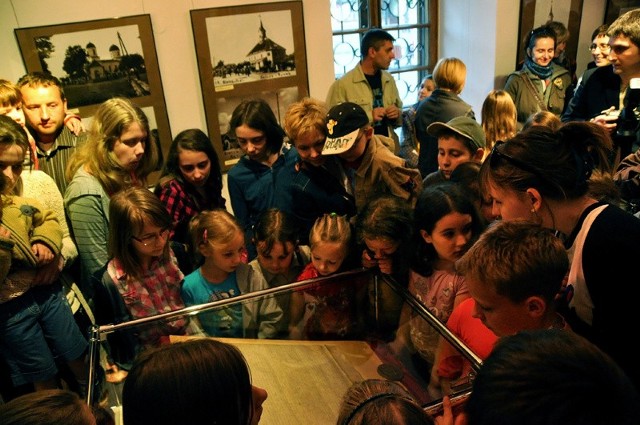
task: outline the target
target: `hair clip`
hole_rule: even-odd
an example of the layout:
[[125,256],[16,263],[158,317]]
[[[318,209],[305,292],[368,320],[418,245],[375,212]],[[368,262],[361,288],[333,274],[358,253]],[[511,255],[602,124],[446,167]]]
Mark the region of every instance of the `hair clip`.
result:
[[333,217],[332,218],[337,216],[337,213],[336,212],[331,212],[329,215],[331,216],[329,217]]
[[206,229],[204,229],[202,237],[203,244],[204,243],[208,242],[208,230]]

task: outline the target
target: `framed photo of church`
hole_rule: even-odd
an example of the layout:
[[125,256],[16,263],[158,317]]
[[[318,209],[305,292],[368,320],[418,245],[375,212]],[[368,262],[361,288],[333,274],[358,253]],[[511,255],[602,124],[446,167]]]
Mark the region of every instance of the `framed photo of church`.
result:
[[268,101],[281,124],[287,107],[292,103],[309,94],[302,7],[302,1],[287,1],[273,3],[191,10],[191,18],[201,85],[209,135],[219,156],[222,169],[227,170],[236,163],[242,154],[237,145],[234,134],[229,133],[229,120],[234,109],[242,100],[259,97]]
[[15,34],[27,72],[46,72],[58,78],[64,90],[68,108],[79,113],[82,118],[90,120],[101,103],[112,97],[128,97],[148,114],[152,130],[156,130],[164,155],[168,150],[172,139],[158,63],[150,15],[141,15],[55,25],[15,29]]

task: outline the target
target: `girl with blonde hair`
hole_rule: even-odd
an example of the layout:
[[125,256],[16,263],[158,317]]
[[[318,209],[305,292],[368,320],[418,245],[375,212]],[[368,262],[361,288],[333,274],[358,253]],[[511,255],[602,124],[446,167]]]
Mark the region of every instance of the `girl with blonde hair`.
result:
[[111,196],[128,186],[146,186],[148,175],[156,169],[158,158],[157,146],[150,139],[149,122],[143,111],[129,100],[122,98],[112,98],[100,105],[93,119],[88,139],[70,159],[65,173],[69,184],[64,194],[64,203],[77,244],[82,266],[81,272],[83,281],[109,261],[107,251],[107,243],[109,231],[108,211]]
[[488,154],[496,141],[506,140],[514,136],[517,131],[517,113],[515,105],[510,95],[503,90],[492,90],[484,100],[481,113],[482,127],[484,131],[486,139],[485,153]]

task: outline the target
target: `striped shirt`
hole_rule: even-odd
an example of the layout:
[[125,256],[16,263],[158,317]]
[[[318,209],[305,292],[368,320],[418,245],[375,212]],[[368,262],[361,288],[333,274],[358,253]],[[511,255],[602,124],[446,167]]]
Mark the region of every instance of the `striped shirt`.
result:
[[46,152],[41,149],[39,145],[37,147],[37,153],[39,168],[53,178],[61,193],[64,194],[67,184],[65,177],[65,171],[68,161],[72,154],[76,152],[77,148],[86,141],[87,133],[83,133],[76,137],[67,127],[64,126],[50,150]]

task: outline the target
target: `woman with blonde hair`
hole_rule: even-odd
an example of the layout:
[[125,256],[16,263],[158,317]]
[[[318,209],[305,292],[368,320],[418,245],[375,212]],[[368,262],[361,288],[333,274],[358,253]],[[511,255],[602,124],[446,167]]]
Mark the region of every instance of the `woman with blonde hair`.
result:
[[471,106],[462,100],[459,95],[465,86],[466,76],[466,66],[459,58],[442,58],[437,63],[433,72],[433,78],[436,88],[429,97],[423,100],[419,105],[416,112],[415,121],[416,136],[420,146],[418,165],[421,175],[424,177],[438,169],[437,157],[438,151],[437,138],[428,134],[427,127],[434,122],[447,122],[454,118],[461,116],[466,116],[476,119]]
[[108,262],[107,246],[109,227],[108,213],[110,197],[125,187],[134,186],[145,186],[148,175],[156,168],[158,159],[157,147],[150,139],[149,121],[143,111],[129,100],[122,98],[112,98],[100,105],[93,119],[88,139],[70,159],[66,171],[66,177],[69,183],[64,195],[65,209],[68,215],[81,259],[81,274],[83,282],[93,273]]
[[491,150],[495,142],[502,140],[506,140],[514,136],[517,131],[517,113],[515,105],[510,95],[503,90],[492,90],[487,96],[483,102],[481,114],[482,126],[486,139],[485,151],[487,155]]

